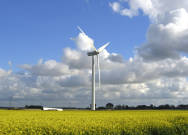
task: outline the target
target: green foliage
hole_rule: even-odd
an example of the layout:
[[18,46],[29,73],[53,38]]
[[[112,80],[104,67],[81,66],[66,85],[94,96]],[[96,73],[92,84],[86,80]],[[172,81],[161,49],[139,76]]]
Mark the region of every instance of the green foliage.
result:
[[21,110],[17,111],[11,110],[0,110],[0,134],[15,135],[77,135],[137,135],[188,135],[188,111],[158,111],[160,110],[152,111],[65,111],[60,112],[52,111],[41,111]]

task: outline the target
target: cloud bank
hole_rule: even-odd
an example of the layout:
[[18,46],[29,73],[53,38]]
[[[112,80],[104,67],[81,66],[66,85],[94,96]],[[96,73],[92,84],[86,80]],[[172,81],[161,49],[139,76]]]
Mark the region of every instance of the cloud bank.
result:
[[[132,18],[142,14],[149,17],[151,23],[147,30],[146,41],[137,48],[134,56],[128,60],[124,59],[121,55],[113,52],[108,52],[108,48],[100,54],[101,76],[102,85],[101,89],[97,88],[96,93],[96,102],[98,106],[103,105],[108,102],[112,102],[116,104],[120,104],[122,103],[130,105],[147,104],[176,104],[187,103],[188,87],[188,83],[187,79],[188,73],[188,58],[186,55],[188,51],[188,4],[187,0],[173,0],[175,1],[167,0],[162,1],[156,0],[119,0],[109,3],[109,6],[115,13]],[[92,50],[92,45],[94,45],[94,40],[81,31],[76,37],[72,38],[78,48],[74,49],[68,47],[63,49],[62,61],[50,60],[44,61],[40,59],[37,64],[33,65],[26,64],[20,65],[21,71],[19,72],[13,72],[0,69],[0,99],[2,105],[8,105],[11,100],[13,105],[38,104],[53,106],[74,106],[85,107],[89,106],[91,99],[91,58],[87,56],[87,52]],[[125,8],[127,4],[129,8]]]
[[[142,57],[144,60],[151,61],[155,61],[162,60],[170,58],[171,59],[179,59],[182,55],[183,53],[187,53],[188,51],[188,16],[188,2],[185,0],[173,0],[173,2],[169,0],[159,1],[161,0],[120,0],[122,1],[117,1],[109,4],[113,11],[120,14],[120,15],[125,16],[132,17],[137,16],[142,13],[147,16],[148,16],[151,22],[146,35],[146,42],[141,45],[137,50],[138,55]],[[124,4],[128,4],[130,8],[124,8]]]

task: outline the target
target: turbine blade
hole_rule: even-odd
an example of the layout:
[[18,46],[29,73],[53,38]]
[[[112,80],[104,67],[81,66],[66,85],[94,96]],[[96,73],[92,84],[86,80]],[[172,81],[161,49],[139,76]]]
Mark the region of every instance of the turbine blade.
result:
[[101,84],[100,74],[100,70],[99,57],[99,53],[97,56],[97,60],[98,72],[98,80],[99,90],[101,86]]
[[97,52],[99,52],[99,53],[103,51],[110,43],[109,41],[108,43],[107,43],[98,49]]
[[78,25],[77,28],[78,28],[80,32],[85,34],[85,33]]
[[[85,34],[87,36],[85,32],[78,26],[77,27],[81,33]],[[94,45],[95,44],[90,44],[91,46],[94,50],[95,51],[97,51]]]

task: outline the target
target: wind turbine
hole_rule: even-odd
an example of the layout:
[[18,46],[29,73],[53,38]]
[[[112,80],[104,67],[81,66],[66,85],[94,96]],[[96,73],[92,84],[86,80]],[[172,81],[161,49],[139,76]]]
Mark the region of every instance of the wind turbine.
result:
[[[88,56],[92,56],[92,97],[91,106],[91,110],[95,110],[95,56],[97,57],[97,61],[98,71],[99,77],[98,75],[99,79],[98,81],[99,83],[99,89],[100,87],[100,71],[99,58],[99,54],[111,43],[109,42],[105,44],[98,49],[97,50],[93,44],[91,46],[93,49],[93,51],[87,53]],[[81,31],[80,32],[85,34],[86,35],[83,30],[79,27],[77,28]]]

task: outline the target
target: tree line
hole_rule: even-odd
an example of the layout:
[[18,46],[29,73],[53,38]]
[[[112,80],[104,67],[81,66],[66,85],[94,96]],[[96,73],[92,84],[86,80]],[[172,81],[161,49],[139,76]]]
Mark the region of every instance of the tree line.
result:
[[188,110],[188,104],[182,104],[175,106],[176,105],[171,105],[167,104],[161,105],[156,106],[152,104],[150,105],[141,105],[133,106],[123,105],[125,104],[121,105],[115,105],[112,103],[107,103],[106,106],[101,106],[96,108],[99,110],[107,109],[120,110],[156,110],[169,109],[173,109],[171,110],[175,109]]

